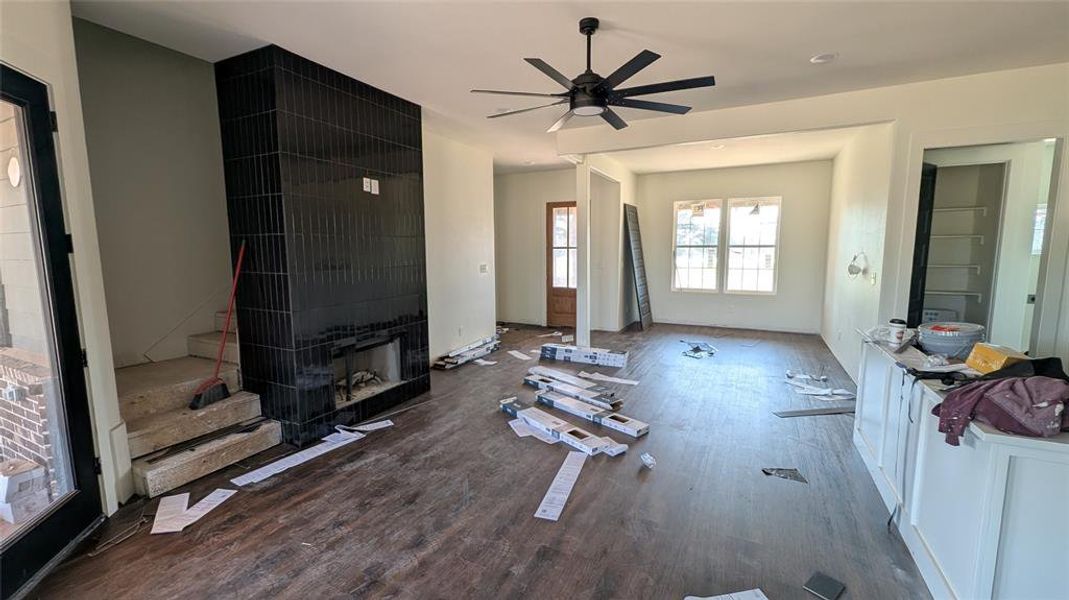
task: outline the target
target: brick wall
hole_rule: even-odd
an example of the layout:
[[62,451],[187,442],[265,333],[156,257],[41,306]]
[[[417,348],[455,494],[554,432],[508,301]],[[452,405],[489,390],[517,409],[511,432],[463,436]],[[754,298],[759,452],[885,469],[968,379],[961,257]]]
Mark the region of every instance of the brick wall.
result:
[[[52,376],[45,357],[14,348],[0,348],[0,456],[5,459],[22,458],[46,466],[52,497],[57,497],[59,491],[49,426],[46,394],[50,391]],[[6,390],[16,390],[13,399],[10,394]]]

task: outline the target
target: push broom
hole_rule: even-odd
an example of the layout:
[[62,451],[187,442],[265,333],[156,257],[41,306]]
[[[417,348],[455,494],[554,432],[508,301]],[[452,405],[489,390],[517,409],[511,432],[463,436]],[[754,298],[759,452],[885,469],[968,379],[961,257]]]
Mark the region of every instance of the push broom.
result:
[[219,376],[222,364],[231,322],[235,300],[238,281],[247,244],[242,240],[238,255],[222,334],[212,376],[201,383],[194,391],[194,396],[189,405],[189,409],[199,409],[230,397],[230,392],[227,385]]

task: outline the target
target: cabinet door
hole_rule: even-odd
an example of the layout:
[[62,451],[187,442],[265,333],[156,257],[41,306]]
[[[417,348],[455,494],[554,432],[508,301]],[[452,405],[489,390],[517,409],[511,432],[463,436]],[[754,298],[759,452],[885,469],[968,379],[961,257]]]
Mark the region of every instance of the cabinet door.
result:
[[896,504],[902,504],[903,497],[905,457],[903,453],[907,446],[906,442],[909,420],[910,395],[912,390],[914,379],[906,374],[903,369],[893,368],[889,374],[887,401],[880,459],[880,467],[895,497]]
[[856,406],[856,426],[862,441],[861,451],[866,453],[868,462],[878,465],[882,450],[886,403],[892,366],[888,357],[878,350],[866,345],[862,359],[862,376]]

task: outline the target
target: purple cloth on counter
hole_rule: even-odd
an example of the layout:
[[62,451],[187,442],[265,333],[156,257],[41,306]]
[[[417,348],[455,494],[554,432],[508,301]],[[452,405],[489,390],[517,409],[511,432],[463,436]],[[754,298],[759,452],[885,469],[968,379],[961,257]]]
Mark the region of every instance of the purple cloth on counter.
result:
[[1034,376],[1030,377],[1015,377],[970,383],[950,392],[943,402],[933,408],[932,414],[939,417],[939,431],[945,434],[947,443],[955,446],[973,418],[1009,433],[1038,437],[1050,437],[1069,427],[1069,414],[1064,410],[1069,398],[1069,383],[1057,378]]

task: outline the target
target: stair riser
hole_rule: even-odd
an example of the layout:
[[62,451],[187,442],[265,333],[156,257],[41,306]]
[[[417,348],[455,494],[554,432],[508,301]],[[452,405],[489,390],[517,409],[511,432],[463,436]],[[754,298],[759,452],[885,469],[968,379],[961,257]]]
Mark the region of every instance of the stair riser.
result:
[[[168,386],[163,386],[135,394],[130,394],[119,397],[122,417],[128,422],[135,421],[147,416],[181,408],[188,406],[193,397],[195,390],[207,377],[177,382]],[[220,378],[226,383],[231,394],[235,393],[241,389],[239,372],[233,368],[221,370]]]
[[150,497],[154,497],[245,459],[257,453],[277,445],[281,442],[281,425],[276,421],[267,421],[256,430],[250,433],[229,435],[219,439],[210,441],[188,451],[151,464],[143,460],[134,461],[133,466],[135,492]]
[[[164,413],[147,423],[144,429],[137,429],[139,423],[133,422],[128,423],[128,438],[131,457],[136,458],[168,447],[259,416],[261,412],[259,397],[254,394],[242,393],[199,410],[183,410],[176,413]],[[167,419],[170,414],[180,418]]]
[[[218,354],[218,343],[207,340],[192,338],[188,338],[187,343],[188,355],[215,360]],[[237,342],[230,336],[227,341],[223,356],[223,361],[234,363],[239,363],[239,350]]]
[[[215,330],[220,332],[224,330],[226,316],[226,312],[217,312],[215,315]],[[234,333],[237,331],[237,320],[235,314],[231,319],[229,332]]]

